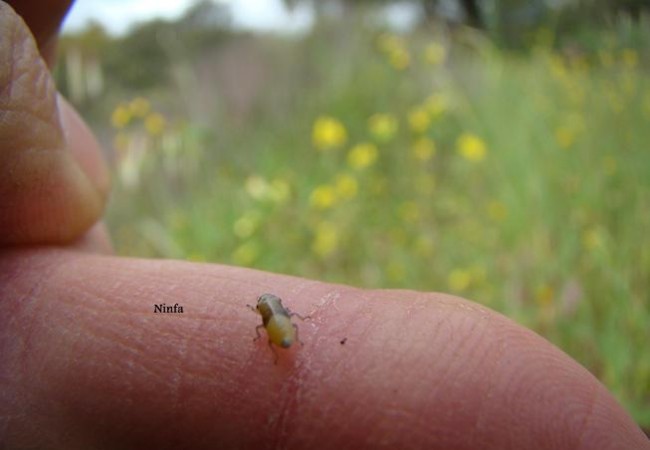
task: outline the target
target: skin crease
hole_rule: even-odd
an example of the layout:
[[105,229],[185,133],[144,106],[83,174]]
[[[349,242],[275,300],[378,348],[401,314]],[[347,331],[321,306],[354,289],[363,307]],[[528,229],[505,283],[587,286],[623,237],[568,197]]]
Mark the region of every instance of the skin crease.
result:
[[[92,135],[68,105],[52,110],[57,103],[52,82],[25,83],[25,77],[43,80],[45,64],[39,60],[32,40],[19,18],[0,2],[0,49],[24,75],[21,85],[5,65],[0,70],[0,232],[4,249],[0,251],[0,449],[75,449],[354,448],[503,449],[650,449],[650,443],[613,397],[591,374],[547,341],[498,314],[458,297],[409,291],[365,290],[228,266],[111,257],[109,241],[99,221],[108,188],[107,173]],[[260,318],[245,306],[266,291],[280,296],[287,308],[312,318],[298,325],[304,346],[281,350],[277,366],[265,341],[252,342]],[[38,18],[36,41],[51,49],[60,16],[36,13],[46,9],[40,1],[21,1],[24,17]],[[183,305],[184,314],[153,314],[153,306],[162,303]],[[7,79],[23,87],[8,96]],[[35,124],[32,112],[37,101],[42,121]],[[63,10],[68,3],[49,1]],[[18,66],[14,49],[21,48]],[[36,93],[29,86],[42,86]]]

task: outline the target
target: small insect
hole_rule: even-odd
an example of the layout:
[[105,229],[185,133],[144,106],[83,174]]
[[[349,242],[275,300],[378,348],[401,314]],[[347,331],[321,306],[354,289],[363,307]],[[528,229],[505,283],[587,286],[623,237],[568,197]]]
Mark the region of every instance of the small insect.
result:
[[340,342],[341,345],[345,345],[346,341],[347,341],[347,337],[344,337]]
[[303,345],[298,336],[298,328],[296,324],[292,323],[290,318],[295,316],[303,320],[309,317],[304,317],[291,311],[283,306],[281,298],[269,293],[259,296],[256,307],[247,304],[248,307],[262,316],[263,324],[256,327],[256,332],[257,336],[254,340],[261,339],[260,328],[265,328],[268,335],[268,343],[275,357],[275,362],[277,365],[278,355],[273,344],[283,348],[288,348],[296,341]]

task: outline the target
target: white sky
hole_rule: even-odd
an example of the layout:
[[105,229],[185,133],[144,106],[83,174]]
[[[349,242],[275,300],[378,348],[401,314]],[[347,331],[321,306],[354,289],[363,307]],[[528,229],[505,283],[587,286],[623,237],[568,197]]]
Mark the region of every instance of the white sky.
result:
[[[193,0],[76,0],[64,23],[63,31],[73,31],[81,29],[91,19],[101,22],[110,32],[117,34],[123,33],[135,22],[156,18],[165,18],[172,19],[180,16],[187,7],[192,4]],[[286,11],[281,0],[220,0],[230,7],[234,25],[241,28],[261,30],[275,30],[293,32],[308,28],[312,20],[310,11],[305,8],[298,8],[292,12]]]

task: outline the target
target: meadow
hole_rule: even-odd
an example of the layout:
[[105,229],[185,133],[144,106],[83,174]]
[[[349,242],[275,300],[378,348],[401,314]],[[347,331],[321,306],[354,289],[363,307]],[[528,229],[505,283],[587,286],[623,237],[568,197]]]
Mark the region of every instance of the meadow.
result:
[[114,190],[107,217],[117,254],[225,263],[370,288],[404,288],[455,293],[501,312],[549,339],[585,366],[609,387],[643,427],[650,427],[650,126],[650,83],[645,56],[612,31],[594,48],[558,48],[550,30],[536,31],[527,52],[502,50],[478,32],[441,27],[398,34],[361,25],[321,24],[304,37],[247,36],[197,60],[177,57],[171,68],[171,81],[163,88],[138,92],[107,92],[102,96],[106,111],[93,117],[93,125],[109,150],[114,168]]

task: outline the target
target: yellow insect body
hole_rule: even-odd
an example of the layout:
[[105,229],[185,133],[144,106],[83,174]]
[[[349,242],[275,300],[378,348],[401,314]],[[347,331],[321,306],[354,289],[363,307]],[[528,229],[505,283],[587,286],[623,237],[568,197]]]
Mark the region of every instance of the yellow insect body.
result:
[[288,317],[280,315],[272,316],[265,327],[270,341],[275,344],[283,348],[287,348],[291,346],[295,340],[295,330],[291,321]]
[[280,298],[272,294],[264,294],[258,298],[257,307],[248,306],[253,310],[259,313],[262,317],[263,324],[256,327],[257,336],[255,340],[259,339],[261,336],[259,332],[259,328],[265,328],[267,332],[269,345],[275,356],[276,363],[278,356],[272,345],[273,344],[283,348],[288,348],[296,341],[300,342],[298,338],[297,326],[291,322],[291,317],[295,315],[302,319],[305,319],[297,314],[291,312],[283,306]]

